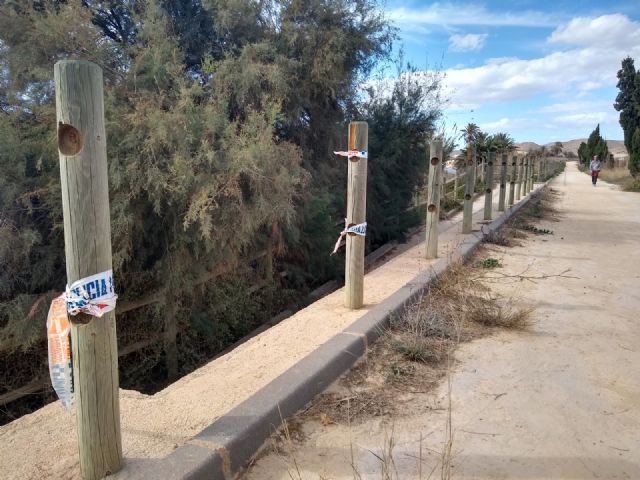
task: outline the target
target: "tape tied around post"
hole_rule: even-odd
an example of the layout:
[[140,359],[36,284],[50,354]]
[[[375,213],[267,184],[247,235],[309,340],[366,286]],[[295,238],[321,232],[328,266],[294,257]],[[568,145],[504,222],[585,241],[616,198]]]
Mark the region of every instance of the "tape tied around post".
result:
[[73,283],[69,288],[68,284],[64,296],[66,302],[68,314],[74,316],[80,313],[85,313],[97,317],[101,317],[105,314],[115,309],[117,297],[115,293],[112,270],[108,270],[79,280]]
[[334,154],[347,157],[349,160],[354,157],[363,158],[368,158],[367,151],[363,150],[351,150],[347,151],[334,151]]
[[65,295],[64,293],[52,301],[47,317],[47,328],[48,360],[50,377],[52,385],[58,397],[63,405],[67,410],[71,410],[74,400],[73,372],[70,335],[71,327],[67,314],[67,309]]
[[[349,233],[361,236],[366,236],[367,221],[356,225],[352,225],[351,227],[346,227],[340,234],[337,240],[333,251],[331,255],[335,254],[338,250],[340,246],[342,239]],[[347,219],[345,219],[345,225],[349,224],[348,223]]]

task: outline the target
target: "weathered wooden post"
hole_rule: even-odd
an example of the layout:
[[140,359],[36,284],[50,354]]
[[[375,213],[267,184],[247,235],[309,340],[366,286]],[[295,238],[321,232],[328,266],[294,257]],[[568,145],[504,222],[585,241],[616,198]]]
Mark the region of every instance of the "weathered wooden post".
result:
[[493,185],[493,179],[495,159],[496,155],[495,152],[488,152],[488,158],[486,163],[485,182],[485,193],[484,216],[484,220],[491,220],[492,216],[493,196],[492,197]]
[[517,169],[516,192],[516,196],[515,201],[519,201],[521,197],[522,187],[523,174],[524,166],[524,157],[521,157],[518,163]]
[[475,185],[476,155],[473,147],[469,146],[467,152],[467,156],[465,186],[465,190],[463,212],[462,233],[471,233],[472,227],[473,203],[473,197],[475,190]]
[[458,197],[458,188],[459,190],[458,180],[459,176],[458,175],[457,168],[456,171],[454,178],[454,194],[453,196],[454,202],[457,201]]
[[529,191],[530,192],[532,191],[534,187],[534,183],[535,179],[534,174],[536,170],[536,165],[540,162],[536,161],[538,157],[532,157],[531,162],[530,172]]
[[430,141],[430,156],[429,167],[428,190],[428,197],[426,219],[426,233],[425,258],[430,259],[437,257],[438,241],[438,227],[439,219],[441,186],[443,182],[442,162],[443,148],[443,144],[441,139],[435,139]]
[[[105,129],[104,119],[102,70],[95,64],[85,61],[63,60],[54,65],[57,122],[65,245],[67,281],[69,285],[77,281],[112,269],[112,260]],[[78,446],[81,475],[83,479],[98,479],[120,470],[122,459],[119,402],[118,358],[115,315],[113,310],[98,318],[82,313],[72,319],[72,346]]]
[[501,156],[500,186],[499,194],[498,211],[502,212],[505,211],[506,190],[507,174],[507,154],[503,153]]
[[529,178],[530,170],[530,157],[528,154],[525,158],[525,161],[522,182],[522,195],[523,197],[527,195],[528,193]]
[[510,175],[510,183],[509,192],[508,205],[511,206],[514,204],[515,187],[517,176],[517,156],[513,154],[512,159]]
[[[363,306],[365,236],[347,233],[346,240],[345,287],[345,307],[352,309],[357,309]],[[364,223],[366,219],[366,196],[368,155],[363,157],[354,156],[349,158],[348,167],[347,212],[346,218],[348,227]],[[349,127],[348,150],[354,150],[368,152],[368,122],[350,122]]]

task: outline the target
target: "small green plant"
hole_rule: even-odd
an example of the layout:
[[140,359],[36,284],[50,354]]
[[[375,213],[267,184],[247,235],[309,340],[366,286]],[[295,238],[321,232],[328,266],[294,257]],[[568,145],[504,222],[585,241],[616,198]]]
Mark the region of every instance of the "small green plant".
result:
[[634,179],[634,180],[623,187],[623,190],[629,192],[640,192],[640,179]]
[[502,267],[502,265],[499,260],[498,260],[494,258],[485,258],[487,259],[478,260],[475,264],[476,267],[489,269],[494,268]]
[[553,234],[553,231],[547,229],[541,228],[539,228],[533,225],[524,225],[523,224],[522,229],[529,231],[537,235],[544,235]]

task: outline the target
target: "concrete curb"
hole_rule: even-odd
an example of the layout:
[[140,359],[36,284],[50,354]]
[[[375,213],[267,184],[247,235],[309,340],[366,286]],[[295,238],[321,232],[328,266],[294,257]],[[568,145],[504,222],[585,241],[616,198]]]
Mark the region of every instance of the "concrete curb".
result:
[[242,469],[259,449],[267,438],[279,428],[283,419],[294,415],[354,364],[364,353],[369,345],[375,341],[388,323],[391,316],[401,313],[419,298],[431,282],[445,271],[451,263],[461,260],[466,261],[481,244],[485,234],[496,231],[550,183],[550,179],[511,207],[484,228],[483,232],[460,245],[451,258],[442,258],[436,261],[428,271],[423,272],[341,332],[319,347],[281,375],[222,417],[218,419],[185,444],[163,459],[145,461],[144,468],[134,472],[126,472],[129,479],[204,480],[230,480]]

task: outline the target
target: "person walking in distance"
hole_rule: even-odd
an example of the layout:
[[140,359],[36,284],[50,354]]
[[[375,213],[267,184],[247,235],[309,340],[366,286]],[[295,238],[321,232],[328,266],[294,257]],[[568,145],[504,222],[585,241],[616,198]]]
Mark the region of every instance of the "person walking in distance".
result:
[[595,188],[597,181],[599,173],[602,167],[602,164],[597,155],[594,155],[593,159],[590,163],[590,167],[592,179],[592,183]]

